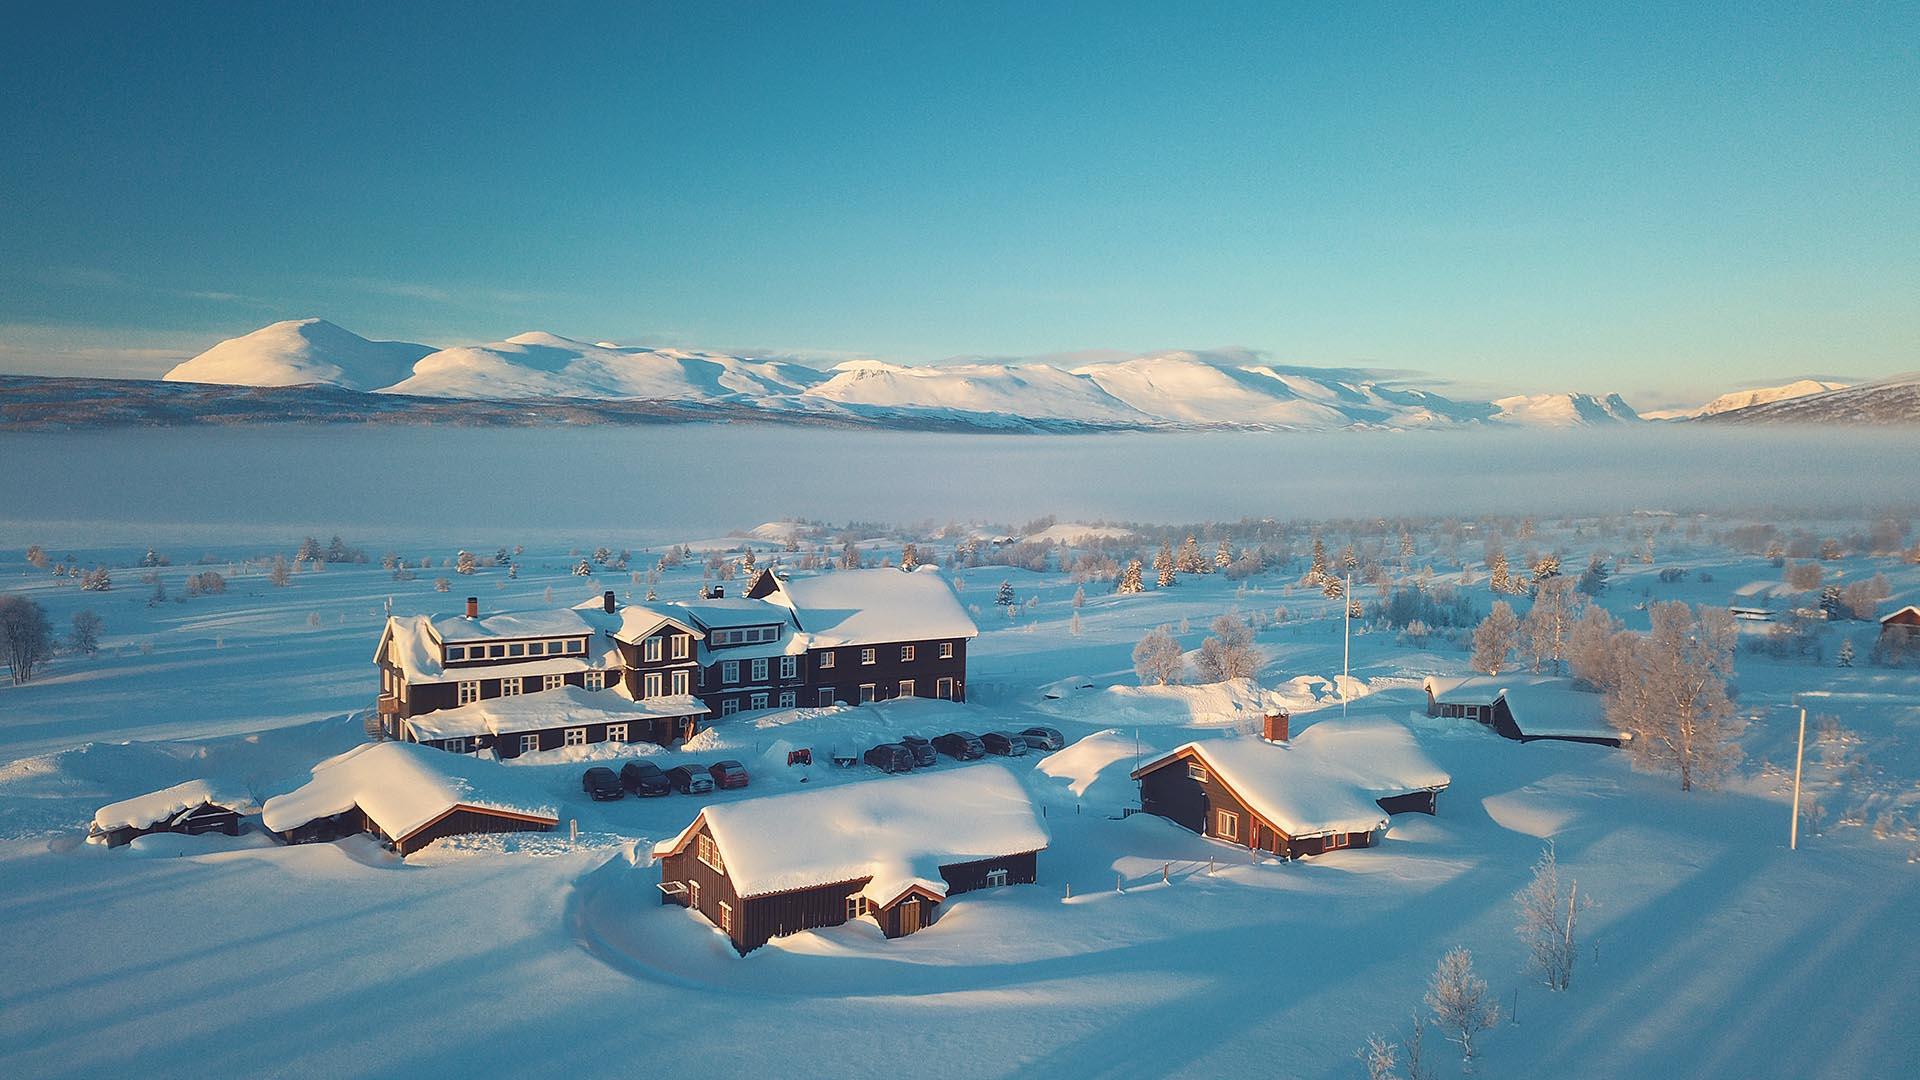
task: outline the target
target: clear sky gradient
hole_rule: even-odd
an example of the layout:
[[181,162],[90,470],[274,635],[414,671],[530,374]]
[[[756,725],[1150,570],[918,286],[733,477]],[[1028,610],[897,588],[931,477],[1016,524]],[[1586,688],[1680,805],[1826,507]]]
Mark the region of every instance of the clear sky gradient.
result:
[[1418,369],[1444,379],[1510,389],[1620,391],[1643,408],[1806,372],[1871,377],[1920,367],[1920,5],[1177,5],[727,5],[15,5],[0,49],[0,369],[149,374],[222,338],[283,318],[321,315],[366,335],[453,345],[539,328],[578,338],[925,360],[1244,344],[1285,362]]

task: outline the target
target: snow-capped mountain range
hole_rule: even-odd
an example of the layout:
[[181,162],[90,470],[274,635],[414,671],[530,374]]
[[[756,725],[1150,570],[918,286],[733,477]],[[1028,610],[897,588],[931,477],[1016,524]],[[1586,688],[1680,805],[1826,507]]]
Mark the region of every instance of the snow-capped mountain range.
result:
[[255,386],[321,385],[366,392],[461,400],[638,400],[743,406],[786,414],[805,413],[875,422],[936,423],[1015,429],[1041,422],[1056,430],[1077,425],[1100,428],[1403,429],[1474,425],[1564,427],[1640,422],[1638,414],[1616,395],[1564,393],[1465,402],[1361,370],[1273,365],[1246,350],[1172,351],[1075,367],[990,361],[911,367],[874,360],[849,361],[826,370],[786,361],[691,350],[583,342],[536,331],[486,345],[440,349],[409,343],[370,341],[322,319],[280,322],[221,343],[167,372],[166,381]]

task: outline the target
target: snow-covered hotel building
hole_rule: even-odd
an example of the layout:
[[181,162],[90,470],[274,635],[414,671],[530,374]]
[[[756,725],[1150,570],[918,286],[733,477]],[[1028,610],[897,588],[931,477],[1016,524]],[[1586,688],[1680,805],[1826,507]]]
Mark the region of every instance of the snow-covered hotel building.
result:
[[389,617],[374,656],[381,680],[378,708],[386,736],[462,752],[491,749],[500,756],[606,741],[668,742],[692,736],[705,718],[749,711],[918,697],[965,700],[967,643],[979,632],[947,582],[933,567],[911,571],[888,568],[840,571],[795,580],[762,573],[743,598],[716,596],[683,603],[620,604],[612,591],[578,608],[484,615],[471,597],[462,615]]

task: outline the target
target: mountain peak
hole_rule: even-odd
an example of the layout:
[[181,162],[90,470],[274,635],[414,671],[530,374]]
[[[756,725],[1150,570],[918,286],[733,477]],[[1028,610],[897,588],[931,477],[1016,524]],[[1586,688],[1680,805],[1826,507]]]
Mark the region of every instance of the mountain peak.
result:
[[408,342],[372,341],[319,317],[279,321],[236,338],[229,339],[174,367],[163,376],[164,381],[273,386],[323,384],[358,390],[374,390],[405,377],[414,362],[433,351],[432,347]]

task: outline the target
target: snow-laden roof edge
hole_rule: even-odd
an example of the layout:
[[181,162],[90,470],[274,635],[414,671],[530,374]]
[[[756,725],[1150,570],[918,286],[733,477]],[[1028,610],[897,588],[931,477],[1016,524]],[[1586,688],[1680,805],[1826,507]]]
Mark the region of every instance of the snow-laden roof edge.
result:
[[122,828],[145,829],[176,817],[181,813],[209,803],[244,813],[258,808],[250,795],[218,787],[208,780],[197,779],[100,807],[93,817],[93,827],[104,832]]

